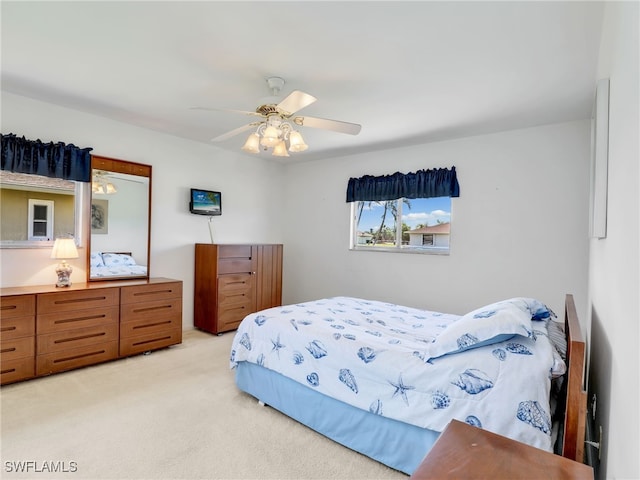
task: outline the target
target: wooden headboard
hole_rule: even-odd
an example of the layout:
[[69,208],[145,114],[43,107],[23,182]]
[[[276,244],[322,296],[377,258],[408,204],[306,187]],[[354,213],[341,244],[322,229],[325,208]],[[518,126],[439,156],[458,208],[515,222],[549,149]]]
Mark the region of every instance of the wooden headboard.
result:
[[573,295],[567,293],[565,303],[565,330],[567,337],[567,371],[566,375],[567,389],[562,450],[562,456],[583,463],[584,455],[585,429],[587,402],[587,393],[584,389],[585,361],[585,341],[582,334],[574,302]]

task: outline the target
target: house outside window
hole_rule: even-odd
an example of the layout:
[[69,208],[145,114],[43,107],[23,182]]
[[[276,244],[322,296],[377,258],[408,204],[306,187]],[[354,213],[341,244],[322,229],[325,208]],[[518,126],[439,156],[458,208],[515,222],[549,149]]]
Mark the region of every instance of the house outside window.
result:
[[361,250],[412,253],[448,254],[450,245],[451,197],[435,197],[433,198],[403,199],[383,201],[357,201],[351,203],[351,250]]

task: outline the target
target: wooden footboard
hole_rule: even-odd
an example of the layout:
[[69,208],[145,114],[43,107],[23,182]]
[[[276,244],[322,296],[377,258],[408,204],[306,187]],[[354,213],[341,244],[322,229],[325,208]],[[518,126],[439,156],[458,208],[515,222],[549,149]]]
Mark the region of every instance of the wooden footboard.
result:
[[587,393],[584,388],[585,364],[585,341],[580,326],[574,302],[573,295],[567,293],[565,303],[565,330],[567,337],[567,371],[566,376],[567,386],[566,407],[565,411],[562,456],[583,463],[584,455],[585,428],[587,401]]

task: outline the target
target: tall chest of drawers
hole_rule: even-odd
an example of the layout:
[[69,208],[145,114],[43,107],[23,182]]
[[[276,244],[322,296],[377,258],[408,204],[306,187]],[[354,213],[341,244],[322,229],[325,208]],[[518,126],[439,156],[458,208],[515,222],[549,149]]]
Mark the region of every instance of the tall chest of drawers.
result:
[[195,244],[195,279],[194,324],[197,328],[216,334],[236,329],[246,315],[270,307],[281,305],[282,293],[282,260],[283,246],[279,244]]
[[12,287],[1,289],[0,318],[2,348],[0,355],[0,383],[4,384],[73,369],[178,344],[182,342],[182,281],[163,278],[152,278],[147,280],[96,282],[89,284],[75,284],[63,290],[52,286]]

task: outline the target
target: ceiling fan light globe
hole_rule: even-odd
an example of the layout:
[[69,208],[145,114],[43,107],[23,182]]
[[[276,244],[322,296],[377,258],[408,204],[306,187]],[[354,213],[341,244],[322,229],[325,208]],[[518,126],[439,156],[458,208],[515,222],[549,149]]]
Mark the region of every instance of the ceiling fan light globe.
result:
[[308,145],[304,141],[301,134],[297,131],[293,131],[289,136],[289,145],[290,143],[289,151],[294,152],[300,152],[304,151],[308,149]]
[[261,145],[267,147],[274,147],[281,141],[280,137],[281,131],[273,126],[268,126],[264,131],[262,140],[260,142]]
[[250,134],[245,143],[241,149],[250,153],[259,153],[260,149],[259,147],[260,141],[260,136],[256,133]]
[[273,156],[285,157],[289,157],[286,146],[284,142],[285,141],[280,140],[275,146],[272,153]]

